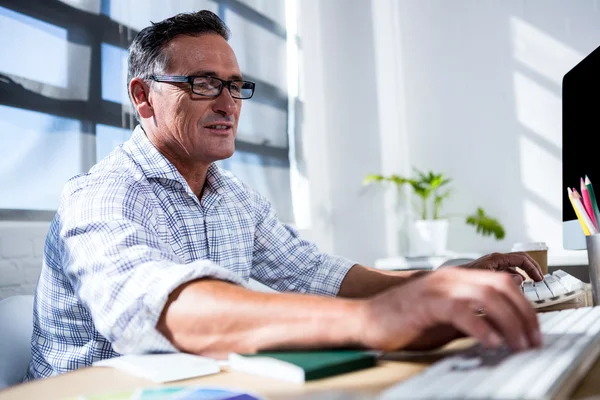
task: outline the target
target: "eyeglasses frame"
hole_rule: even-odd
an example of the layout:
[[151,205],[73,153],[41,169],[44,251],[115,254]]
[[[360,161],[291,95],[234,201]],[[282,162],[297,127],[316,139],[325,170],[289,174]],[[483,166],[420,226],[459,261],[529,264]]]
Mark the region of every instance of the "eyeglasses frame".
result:
[[[193,75],[189,76],[185,75],[152,75],[148,77],[156,82],[173,83],[188,83],[190,86],[190,90],[195,94],[206,97],[215,98],[221,95],[222,91],[226,86],[229,91],[231,96],[236,99],[245,100],[252,98],[255,90],[255,83],[250,81],[240,80],[224,80],[213,76],[205,75]],[[193,83],[196,78],[208,78],[215,79],[221,82],[220,88],[217,94],[210,95],[199,93],[194,91],[194,85]],[[243,82],[252,84],[252,94],[248,97],[238,97],[233,95],[230,87],[233,82]]]

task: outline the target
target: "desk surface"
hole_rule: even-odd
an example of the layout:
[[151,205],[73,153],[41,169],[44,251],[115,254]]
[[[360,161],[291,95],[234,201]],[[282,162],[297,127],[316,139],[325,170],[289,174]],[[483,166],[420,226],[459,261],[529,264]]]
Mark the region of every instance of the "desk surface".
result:
[[[270,400],[291,399],[323,399],[328,398],[327,394],[340,394],[350,392],[355,396],[362,394],[366,397],[374,396],[397,383],[412,376],[443,356],[472,345],[473,341],[468,338],[456,341],[437,352],[427,353],[389,353],[376,367],[304,384],[294,384],[236,372],[224,371],[218,374],[170,383],[166,386],[197,385],[218,386],[247,391],[261,395]],[[22,384],[0,391],[0,400],[24,400],[33,399],[58,400],[82,394],[97,394],[131,390],[142,387],[155,387],[161,385],[106,367],[89,367],[72,372],[42,380]],[[572,399],[582,399],[600,395],[600,359],[590,370],[573,394]]]

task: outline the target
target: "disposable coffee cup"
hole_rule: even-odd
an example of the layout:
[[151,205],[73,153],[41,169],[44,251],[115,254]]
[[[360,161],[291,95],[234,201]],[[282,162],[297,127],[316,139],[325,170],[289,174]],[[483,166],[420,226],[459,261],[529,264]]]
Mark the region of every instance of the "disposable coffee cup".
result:
[[545,242],[521,242],[513,244],[511,252],[524,252],[531,256],[539,265],[541,269],[543,274],[548,274],[548,248]]

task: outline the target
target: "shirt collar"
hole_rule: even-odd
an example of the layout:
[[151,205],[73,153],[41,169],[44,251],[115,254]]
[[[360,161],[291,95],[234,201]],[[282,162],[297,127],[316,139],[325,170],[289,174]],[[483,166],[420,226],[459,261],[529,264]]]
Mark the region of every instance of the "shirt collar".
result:
[[137,125],[133,132],[130,140],[128,144],[127,149],[138,164],[147,178],[161,178],[169,180],[173,180],[187,185],[187,183],[181,174],[169,160],[153,145],[140,125]]
[[[125,146],[127,150],[138,164],[147,178],[151,178],[162,179],[179,182],[192,197],[197,198],[189,186],[187,182],[181,174],[169,160],[153,145],[140,125],[137,125],[133,132],[130,140]],[[208,167],[207,174],[202,201],[203,206],[209,206],[216,203],[225,188],[226,184],[223,174],[219,167],[213,163]]]

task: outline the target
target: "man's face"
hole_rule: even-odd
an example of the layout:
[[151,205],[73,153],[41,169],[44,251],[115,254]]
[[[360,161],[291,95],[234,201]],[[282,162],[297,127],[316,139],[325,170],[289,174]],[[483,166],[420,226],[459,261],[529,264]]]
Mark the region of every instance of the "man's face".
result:
[[[183,161],[209,163],[230,157],[234,151],[234,144],[242,100],[232,98],[228,89],[224,87],[219,97],[207,97],[192,93],[190,85],[154,82],[150,97],[154,113],[154,123],[156,127],[156,138],[162,148]],[[165,75],[210,75],[224,80],[241,79],[241,74],[234,52],[224,38],[216,34],[205,34],[198,37],[183,35],[176,37],[163,49],[169,56],[169,64],[164,72]]]

